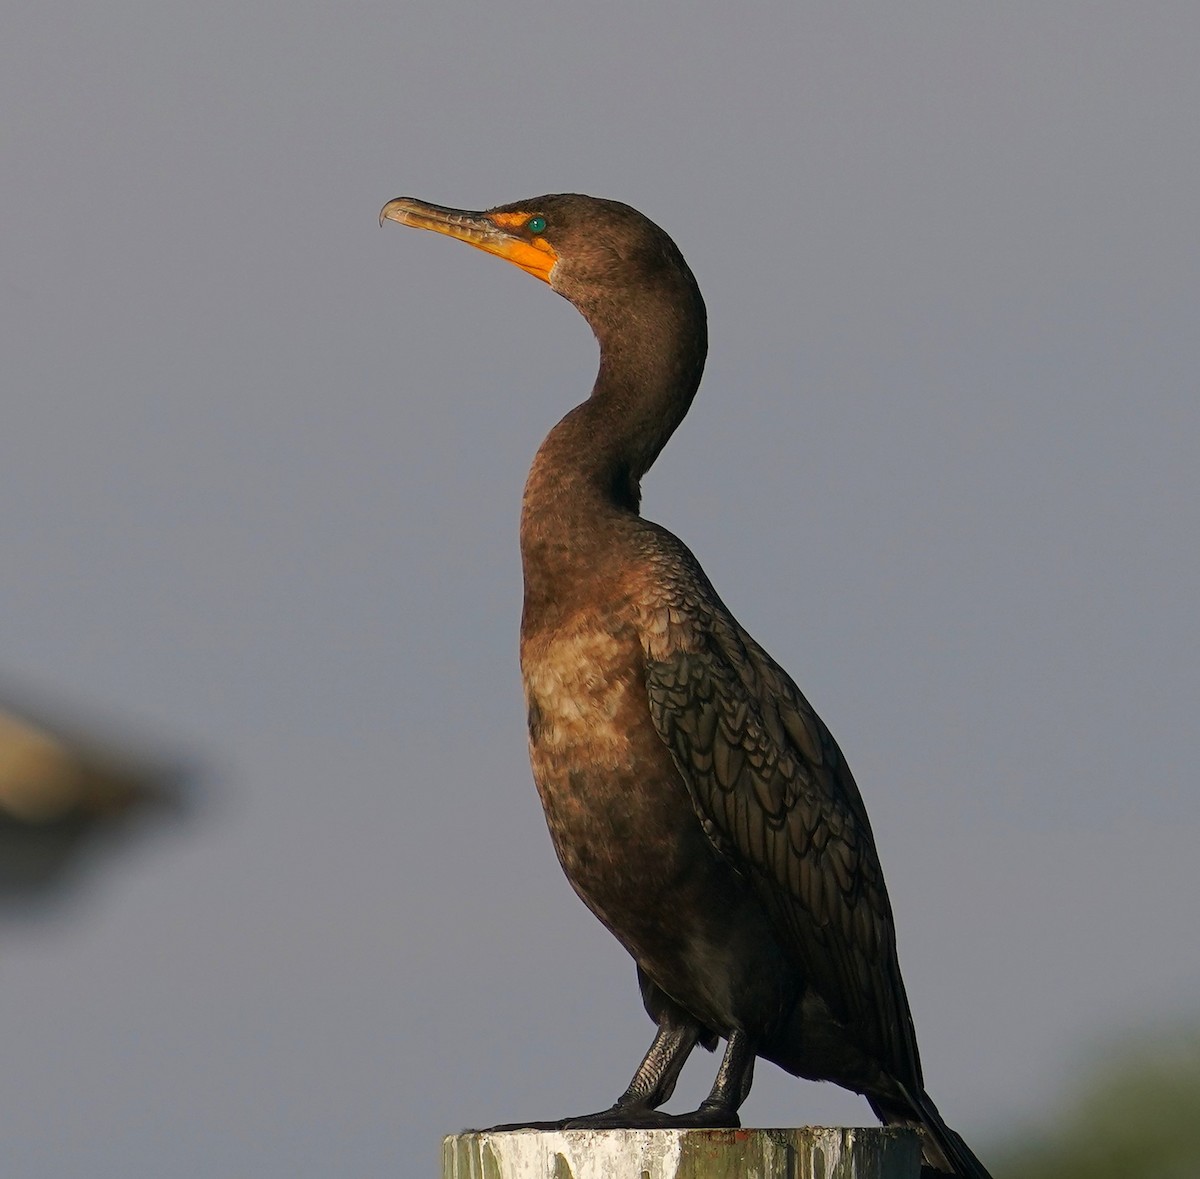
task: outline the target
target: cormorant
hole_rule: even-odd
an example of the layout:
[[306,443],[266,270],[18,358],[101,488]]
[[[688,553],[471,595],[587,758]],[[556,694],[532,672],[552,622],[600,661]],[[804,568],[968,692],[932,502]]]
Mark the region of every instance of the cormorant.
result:
[[[627,1089],[610,1110],[556,1122],[522,1123],[546,1128],[735,1127],[759,1055],[797,1076],[834,1082],[864,1095],[882,1122],[922,1128],[925,1159],[931,1171],[985,1179],[988,1172],[942,1118],[925,1091],[913,1024],[898,964],[893,918],[867,813],[839,746],[791,679],[732,617],[689,549],[666,529],[639,516],[640,481],[683,418],[700,383],[707,350],[706,310],[698,285],[675,243],[662,229],[625,203],[557,193],[473,213],[400,197],[385,204],[380,218],[445,234],[511,261],[571,301],[592,327],[600,347],[599,372],[590,396],[553,427],[535,456],[525,488],[519,529],[525,587],[520,644],[532,769],[557,855],[574,890],[635,959],[645,1008],[659,1029]],[[686,1058],[697,1043],[713,1049],[720,1037],[728,1042],[712,1091],[697,1110],[679,1116],[662,1113]]]

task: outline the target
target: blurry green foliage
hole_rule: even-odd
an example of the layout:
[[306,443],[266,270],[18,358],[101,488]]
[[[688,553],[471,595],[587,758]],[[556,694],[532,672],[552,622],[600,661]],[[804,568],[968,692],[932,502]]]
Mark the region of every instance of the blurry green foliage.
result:
[[1127,1038],[1096,1057],[1084,1075],[1078,1097],[1063,1110],[1046,1133],[1025,1134],[1021,1143],[997,1153],[996,1179],[1200,1179],[1200,1030],[1189,1028],[1174,1034]]

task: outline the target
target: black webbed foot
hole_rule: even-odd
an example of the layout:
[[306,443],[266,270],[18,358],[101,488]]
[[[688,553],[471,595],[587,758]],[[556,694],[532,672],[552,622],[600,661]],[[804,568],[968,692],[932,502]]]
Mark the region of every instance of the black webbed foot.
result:
[[656,1108],[670,1097],[683,1062],[698,1038],[698,1025],[666,1025],[660,1028],[655,1040],[625,1094],[610,1109],[560,1120],[503,1124],[491,1128],[494,1133],[527,1129],[547,1131],[594,1129],[644,1129],[739,1128],[741,1124],[737,1111],[749,1092],[755,1057],[752,1044],[745,1032],[737,1031],[731,1033],[712,1091],[696,1110],[679,1114],[667,1114]]
[[608,1110],[568,1120],[564,1128],[569,1129],[675,1129],[698,1128],[739,1128],[740,1120],[735,1110],[719,1107],[706,1102],[695,1110],[683,1113],[673,1114],[647,1107],[615,1106]]
[[564,1130],[571,1119],[562,1119],[555,1121],[531,1121],[501,1124],[485,1128],[484,1133],[495,1133],[510,1132],[522,1130],[557,1131]]
[[526,1129],[553,1131],[593,1129],[641,1129],[740,1128],[740,1120],[735,1110],[705,1102],[697,1110],[676,1114],[671,1114],[645,1106],[619,1104],[598,1112],[552,1121],[535,1121],[497,1125],[489,1128],[490,1132],[505,1132]]

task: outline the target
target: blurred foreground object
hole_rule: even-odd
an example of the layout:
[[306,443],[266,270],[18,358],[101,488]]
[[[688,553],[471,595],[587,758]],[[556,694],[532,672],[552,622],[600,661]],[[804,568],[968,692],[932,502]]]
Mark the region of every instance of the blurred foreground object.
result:
[[1200,1028],[1194,1027],[1172,1033],[1125,1038],[1093,1059],[1080,1086],[1081,1092],[1063,1109],[1055,1111],[1053,1129],[1043,1134],[1021,1134],[1025,1147],[1011,1152],[996,1174],[1014,1179],[1194,1179],[1200,1175]]
[[92,732],[22,716],[0,704],[0,904],[9,909],[13,900],[30,900],[61,889],[69,882],[82,860],[110,835],[131,830],[152,814],[179,814],[183,811],[184,787],[190,775],[182,765],[169,765],[135,753]]

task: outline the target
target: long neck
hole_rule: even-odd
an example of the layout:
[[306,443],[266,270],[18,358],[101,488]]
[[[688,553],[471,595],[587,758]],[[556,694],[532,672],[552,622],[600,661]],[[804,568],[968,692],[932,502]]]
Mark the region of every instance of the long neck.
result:
[[689,272],[684,271],[675,282],[626,292],[619,303],[577,304],[595,331],[600,347],[599,371],[590,397],[565,416],[550,432],[535,457],[526,486],[522,514],[523,549],[540,534],[559,533],[610,511],[638,511],[639,483],[685,415],[699,385],[707,348],[706,318],[702,298]]
[[524,629],[546,622],[588,596],[614,550],[614,530],[640,507],[640,481],[685,415],[700,382],[707,346],[705,310],[698,288],[685,269],[686,282],[664,292],[660,286],[627,292],[619,307],[578,305],[590,322],[600,344],[600,366],[592,394],[555,425],[537,452],[527,480],[521,514],[521,547],[525,585]]

